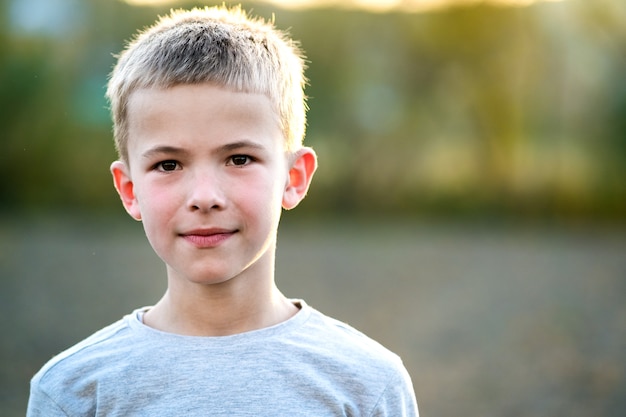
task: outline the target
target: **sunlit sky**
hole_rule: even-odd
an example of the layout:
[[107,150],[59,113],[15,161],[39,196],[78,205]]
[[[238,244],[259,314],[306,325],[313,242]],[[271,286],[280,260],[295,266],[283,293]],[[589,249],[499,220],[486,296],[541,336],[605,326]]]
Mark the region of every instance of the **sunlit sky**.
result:
[[[564,1],[562,0],[257,0],[260,2],[270,3],[285,8],[307,8],[329,6],[338,6],[344,8],[356,8],[374,11],[380,11],[401,10],[411,12],[423,11],[444,8],[457,5],[467,5],[483,3],[513,6],[527,6],[535,3],[546,2]],[[180,1],[174,0],[124,0],[128,3],[135,5],[170,5],[174,6]]]

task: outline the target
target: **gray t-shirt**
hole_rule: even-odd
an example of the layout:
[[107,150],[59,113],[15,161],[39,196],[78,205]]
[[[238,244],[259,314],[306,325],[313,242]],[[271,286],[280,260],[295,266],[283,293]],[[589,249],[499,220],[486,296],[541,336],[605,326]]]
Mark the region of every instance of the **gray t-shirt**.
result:
[[410,378],[399,357],[348,325],[328,317],[298,300],[301,310],[287,321],[271,327],[226,337],[192,337],[161,332],[142,324],[142,315],[145,309],[140,309],[98,332],[49,361],[32,379],[27,416],[40,416],[291,416],[419,416]]

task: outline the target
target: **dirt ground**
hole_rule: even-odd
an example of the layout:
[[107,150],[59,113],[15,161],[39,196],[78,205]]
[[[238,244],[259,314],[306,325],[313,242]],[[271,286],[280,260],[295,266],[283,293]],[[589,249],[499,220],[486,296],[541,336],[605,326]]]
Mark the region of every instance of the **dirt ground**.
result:
[[[287,296],[305,299],[311,305],[358,328],[401,355],[411,373],[422,416],[626,416],[626,230],[606,228],[485,227],[417,222],[338,221],[296,224],[288,216],[279,234],[277,283]],[[86,217],[27,221],[0,220],[0,355],[0,415],[8,417],[23,416],[28,396],[28,380],[48,358],[139,306],[153,304],[165,289],[164,268],[143,237],[140,225],[121,220],[105,220]]]

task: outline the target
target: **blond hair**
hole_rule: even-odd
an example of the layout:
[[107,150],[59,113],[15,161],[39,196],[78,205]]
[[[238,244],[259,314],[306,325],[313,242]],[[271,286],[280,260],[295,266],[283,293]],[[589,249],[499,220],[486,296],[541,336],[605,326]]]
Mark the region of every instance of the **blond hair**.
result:
[[211,83],[241,92],[264,94],[270,99],[278,116],[285,139],[285,149],[292,152],[301,146],[305,131],[307,106],[304,91],[306,81],[304,74],[305,65],[303,53],[298,44],[281,31],[276,29],[272,21],[249,17],[240,6],[231,8],[223,7],[195,8],[191,10],[172,10],[169,15],[160,18],[154,25],[139,33],[128,45],[120,55],[110,77],[106,94],[111,106],[116,147],[121,160],[128,161],[128,100],[134,91],[145,88],[166,88],[181,84]]

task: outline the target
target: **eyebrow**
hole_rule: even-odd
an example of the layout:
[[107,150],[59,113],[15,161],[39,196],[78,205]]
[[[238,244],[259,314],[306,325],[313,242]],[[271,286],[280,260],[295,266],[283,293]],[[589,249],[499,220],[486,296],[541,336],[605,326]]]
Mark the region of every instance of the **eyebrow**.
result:
[[187,151],[181,148],[176,147],[172,146],[165,145],[163,146],[157,146],[149,149],[141,155],[145,158],[149,158],[153,157],[157,155],[165,154],[172,155],[184,155],[188,153]]
[[233,151],[239,149],[246,148],[250,148],[258,150],[264,150],[265,147],[255,142],[244,140],[235,142],[228,143],[220,147],[220,150],[227,151]]
[[[151,158],[157,155],[162,155],[162,154],[183,156],[189,154],[190,152],[184,149],[173,146],[165,145],[157,146],[149,149],[141,155],[145,158]],[[255,142],[244,140],[221,145],[218,149],[218,152],[230,152],[241,149],[249,148],[259,150],[264,150],[265,147]]]

